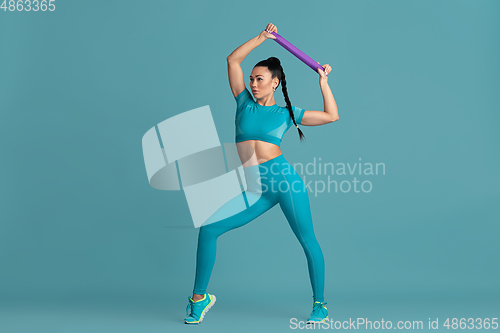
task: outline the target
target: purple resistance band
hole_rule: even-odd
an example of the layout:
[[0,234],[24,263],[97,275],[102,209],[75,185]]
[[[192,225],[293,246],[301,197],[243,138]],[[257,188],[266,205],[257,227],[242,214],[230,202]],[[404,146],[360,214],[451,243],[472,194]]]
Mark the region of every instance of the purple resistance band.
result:
[[284,38],[275,32],[270,33],[276,37],[275,41],[290,52],[307,65],[317,73],[317,68],[319,68],[325,72],[325,74],[327,74],[322,66],[317,62],[293,45],[288,41]]

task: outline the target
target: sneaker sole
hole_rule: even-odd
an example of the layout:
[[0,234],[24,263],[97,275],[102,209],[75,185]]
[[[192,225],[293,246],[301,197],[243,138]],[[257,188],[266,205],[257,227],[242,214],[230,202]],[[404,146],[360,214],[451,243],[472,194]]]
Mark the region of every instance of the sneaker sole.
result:
[[204,318],[205,315],[211,307],[215,304],[216,300],[216,296],[214,295],[212,295],[212,301],[205,309],[202,313],[202,314],[199,321],[193,322],[189,322],[185,320],[185,324],[198,324],[202,322]]
[[322,323],[324,323],[328,321],[328,315],[327,317],[320,321],[309,321],[309,320],[305,323],[307,324]]

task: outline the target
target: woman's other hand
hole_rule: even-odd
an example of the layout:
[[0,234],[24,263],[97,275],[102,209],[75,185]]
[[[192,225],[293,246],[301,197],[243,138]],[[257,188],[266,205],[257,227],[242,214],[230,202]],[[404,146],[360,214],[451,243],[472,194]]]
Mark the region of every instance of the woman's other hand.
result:
[[262,37],[266,39],[276,39],[276,37],[270,33],[272,32],[276,32],[277,34],[277,27],[271,23],[270,23],[265,27],[267,28],[260,33],[260,37]]
[[[327,82],[328,80],[328,76],[327,76],[331,71],[332,67],[327,64],[323,65],[322,66],[322,67],[324,70],[325,71],[321,70],[318,66],[317,71],[320,76],[319,80],[321,84],[322,81]],[[318,63],[319,65],[319,62]]]

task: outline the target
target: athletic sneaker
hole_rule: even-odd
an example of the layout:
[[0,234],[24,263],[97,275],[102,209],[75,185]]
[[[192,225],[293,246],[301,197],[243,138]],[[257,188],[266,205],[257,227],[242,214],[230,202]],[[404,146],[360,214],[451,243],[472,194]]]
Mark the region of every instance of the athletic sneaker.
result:
[[216,300],[215,295],[205,293],[204,297],[198,301],[194,302],[192,298],[188,297],[189,302],[186,309],[186,313],[185,324],[197,324],[201,323],[205,315],[211,307],[215,304]]
[[314,323],[322,323],[327,321],[328,317],[328,312],[326,306],[327,302],[320,302],[316,301],[313,306],[313,309],[311,314],[308,320],[307,319],[307,324]]

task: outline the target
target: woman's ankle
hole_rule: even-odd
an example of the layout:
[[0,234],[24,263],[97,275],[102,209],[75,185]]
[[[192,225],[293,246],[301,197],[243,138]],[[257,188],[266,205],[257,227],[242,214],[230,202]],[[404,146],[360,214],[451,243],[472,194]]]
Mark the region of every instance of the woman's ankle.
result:
[[204,294],[193,294],[192,299],[195,301],[197,301],[204,298]]

